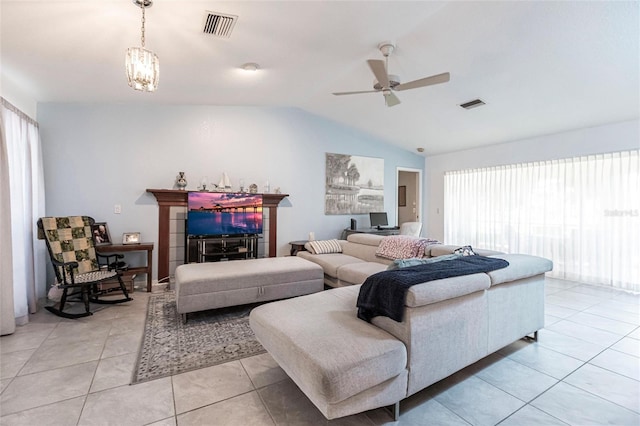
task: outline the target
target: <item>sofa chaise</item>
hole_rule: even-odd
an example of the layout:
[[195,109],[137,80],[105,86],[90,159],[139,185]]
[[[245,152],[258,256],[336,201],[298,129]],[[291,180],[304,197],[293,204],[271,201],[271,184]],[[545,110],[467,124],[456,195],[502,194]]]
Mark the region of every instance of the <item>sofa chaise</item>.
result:
[[[544,326],[544,274],[552,269],[551,261],[539,257],[515,254],[493,254],[489,256],[508,260],[509,267],[493,271],[431,281],[411,286],[406,294],[402,321],[398,322],[383,316],[375,316],[370,323],[358,318],[356,304],[361,285],[344,285],[348,282],[356,282],[369,271],[385,269],[388,263],[371,257],[372,249],[352,246],[362,237],[354,234],[343,248],[343,253],[315,255],[302,252],[301,257],[319,263],[325,271],[325,281],[342,286],[322,292],[270,303],[255,308],[250,315],[250,324],[260,342],[289,376],[316,406],[328,420],[386,406],[393,406],[397,418],[400,401],[511,343],[530,334],[537,338],[537,331]],[[452,246],[435,245],[428,248],[430,256],[453,252]],[[373,240],[367,236],[363,239],[370,244]]]

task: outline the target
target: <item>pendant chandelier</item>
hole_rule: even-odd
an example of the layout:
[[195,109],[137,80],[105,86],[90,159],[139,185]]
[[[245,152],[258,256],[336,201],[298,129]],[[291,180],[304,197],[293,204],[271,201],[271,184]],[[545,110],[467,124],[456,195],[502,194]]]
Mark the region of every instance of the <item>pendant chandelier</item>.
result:
[[159,61],[157,55],[152,51],[145,49],[145,9],[153,4],[153,0],[133,0],[133,3],[142,9],[141,47],[132,47],[127,49],[125,65],[128,82],[129,86],[136,90],[152,92],[157,89],[159,78]]

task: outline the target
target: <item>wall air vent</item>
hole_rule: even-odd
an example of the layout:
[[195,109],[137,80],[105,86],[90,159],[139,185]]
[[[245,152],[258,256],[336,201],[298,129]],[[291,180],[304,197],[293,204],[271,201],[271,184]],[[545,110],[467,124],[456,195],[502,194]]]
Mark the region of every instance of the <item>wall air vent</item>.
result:
[[459,105],[465,109],[470,109],[484,105],[485,105],[485,102],[479,99],[476,99]]
[[222,38],[229,38],[239,16],[223,14],[216,12],[205,11],[205,19],[203,33],[210,34]]

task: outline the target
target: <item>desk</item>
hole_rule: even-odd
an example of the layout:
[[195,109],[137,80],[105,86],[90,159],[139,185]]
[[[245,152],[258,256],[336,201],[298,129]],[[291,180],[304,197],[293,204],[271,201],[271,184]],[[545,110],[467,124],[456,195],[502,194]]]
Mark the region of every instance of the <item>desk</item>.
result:
[[151,292],[152,288],[152,254],[154,246],[154,243],[142,243],[138,244],[129,244],[125,245],[121,244],[116,244],[97,246],[96,251],[102,254],[111,253],[117,253],[139,251],[147,251],[147,262],[146,266],[134,267],[129,267],[127,272],[131,274],[141,273],[145,273],[147,278],[147,292]]
[[392,228],[383,228],[379,229],[375,228],[367,228],[352,230],[354,229],[347,228],[343,231],[345,235],[345,237],[355,233],[363,233],[379,235],[387,236],[390,235],[399,235],[399,228],[394,227]]

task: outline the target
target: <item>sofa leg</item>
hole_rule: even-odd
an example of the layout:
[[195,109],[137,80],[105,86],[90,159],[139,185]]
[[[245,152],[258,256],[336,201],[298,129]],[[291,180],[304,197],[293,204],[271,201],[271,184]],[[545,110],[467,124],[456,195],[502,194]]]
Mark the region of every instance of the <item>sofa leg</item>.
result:
[[535,331],[533,334],[533,336],[528,335],[524,336],[524,339],[529,340],[536,342],[538,341],[538,331]]
[[394,422],[396,422],[399,420],[400,412],[400,403],[399,401],[394,404],[389,406],[385,407],[391,416]]

